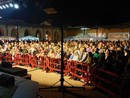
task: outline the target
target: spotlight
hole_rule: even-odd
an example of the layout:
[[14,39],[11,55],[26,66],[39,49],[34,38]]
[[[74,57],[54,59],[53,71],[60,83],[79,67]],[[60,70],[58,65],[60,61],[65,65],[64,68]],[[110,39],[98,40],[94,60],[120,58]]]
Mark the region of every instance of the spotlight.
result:
[[3,9],[6,9],[6,6],[4,5],[2,5]]
[[19,5],[18,4],[14,4],[14,6],[17,10],[19,7]]
[[19,9],[20,5],[19,7],[19,2],[17,2],[14,0],[0,0],[0,10],[4,9],[11,8]]
[[1,7],[0,5],[0,9],[3,9],[2,5]]
[[4,5],[8,8],[9,8],[9,5],[7,4]]
[[8,6],[13,7],[13,4],[11,3],[8,4],[10,5]]

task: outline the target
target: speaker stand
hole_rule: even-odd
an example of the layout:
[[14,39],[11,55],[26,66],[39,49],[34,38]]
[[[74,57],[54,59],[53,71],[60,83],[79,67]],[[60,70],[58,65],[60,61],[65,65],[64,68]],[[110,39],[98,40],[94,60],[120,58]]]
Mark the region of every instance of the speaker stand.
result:
[[[52,86],[43,88],[39,88],[39,90],[43,89],[47,89],[58,88],[58,92],[59,90],[62,94],[62,98],[64,98],[64,93],[69,91],[66,89],[69,88],[79,88],[86,89],[83,87],[76,87],[71,84],[68,82],[64,80],[64,57],[63,44],[63,34],[64,36],[63,32],[64,34],[63,29],[63,25],[61,28],[61,75],[60,73],[61,77],[60,80],[53,84]],[[68,83],[68,84],[72,86],[68,87],[70,86],[64,86],[64,82]],[[60,82],[60,86],[54,86],[59,82]]]

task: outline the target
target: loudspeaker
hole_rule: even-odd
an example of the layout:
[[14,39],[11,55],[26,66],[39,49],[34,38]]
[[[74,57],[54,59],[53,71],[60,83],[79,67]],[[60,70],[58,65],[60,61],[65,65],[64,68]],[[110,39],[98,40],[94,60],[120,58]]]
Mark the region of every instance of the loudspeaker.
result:
[[14,85],[15,83],[15,78],[12,76],[5,74],[1,74],[0,77],[0,85],[5,87],[9,87]]
[[12,75],[23,76],[27,75],[27,69],[16,67],[8,68],[0,67],[0,71],[7,73]]
[[1,67],[7,68],[11,68],[12,66],[13,65],[9,62],[2,62]]

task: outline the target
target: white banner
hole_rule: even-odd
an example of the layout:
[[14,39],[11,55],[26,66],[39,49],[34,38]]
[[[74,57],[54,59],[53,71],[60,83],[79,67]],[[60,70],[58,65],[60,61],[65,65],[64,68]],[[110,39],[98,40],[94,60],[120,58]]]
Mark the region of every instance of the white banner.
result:
[[127,32],[123,33],[109,33],[108,35],[108,39],[121,40],[129,40],[129,33]]

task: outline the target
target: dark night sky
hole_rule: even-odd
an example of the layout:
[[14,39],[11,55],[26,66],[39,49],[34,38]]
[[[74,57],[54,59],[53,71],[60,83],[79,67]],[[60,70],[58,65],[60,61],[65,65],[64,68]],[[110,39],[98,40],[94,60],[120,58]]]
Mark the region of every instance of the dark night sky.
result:
[[[57,24],[61,22],[62,19],[64,25],[84,25],[89,26],[102,25],[108,25],[122,23],[130,21],[130,14],[129,7],[129,3],[125,1],[119,1],[119,0],[115,2],[115,0],[101,0],[103,1],[97,0],[18,0],[21,4],[21,8],[18,10],[8,10],[10,9],[0,11],[0,16],[2,16],[4,20],[5,19],[16,19],[23,20],[26,22],[35,24],[39,24],[46,20],[51,20],[52,24]],[[48,7],[54,7],[58,12],[58,14],[51,15],[47,15],[44,11],[43,9]],[[28,7],[23,6],[23,3],[24,1],[27,6]]]
[[[65,11],[65,17],[67,17],[68,21],[68,22],[72,23],[75,20],[74,24],[75,23],[90,25],[105,25],[116,24],[129,21],[130,20],[130,16],[129,5],[128,7],[127,2],[124,3],[118,0],[118,2],[113,2],[105,0],[101,2],[99,1],[101,0],[87,0],[83,2],[82,0],[76,0],[78,1],[74,0],[76,1],[74,4],[70,3],[66,9],[66,7],[68,3],[64,5]],[[68,10],[69,9],[71,10]]]

